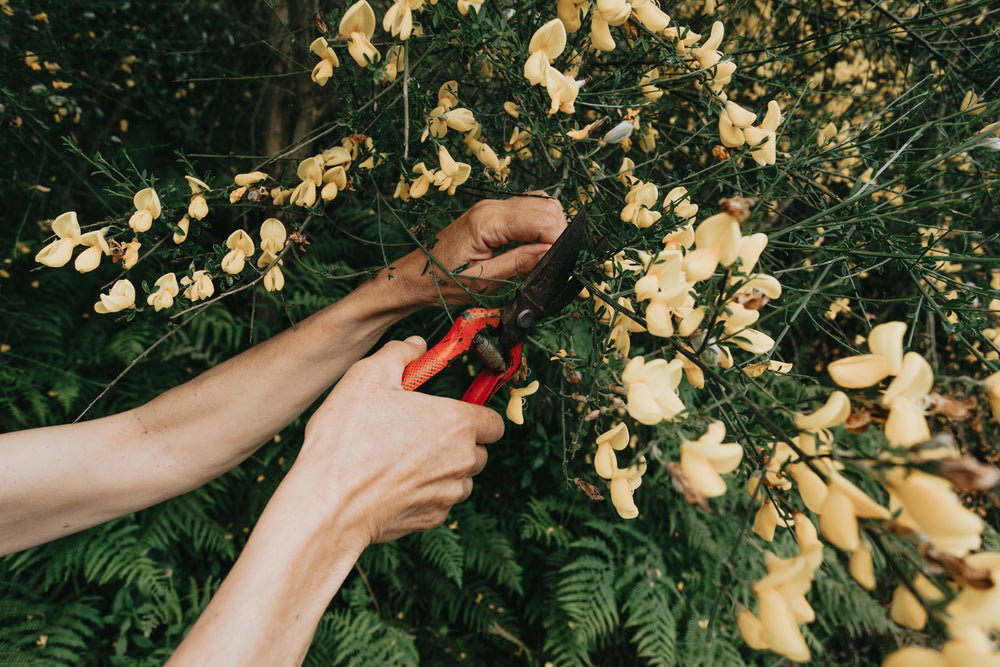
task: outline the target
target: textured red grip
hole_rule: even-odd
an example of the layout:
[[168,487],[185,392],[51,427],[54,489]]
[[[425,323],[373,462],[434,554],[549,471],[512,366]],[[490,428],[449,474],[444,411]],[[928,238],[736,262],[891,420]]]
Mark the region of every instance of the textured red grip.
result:
[[499,323],[500,315],[499,309],[472,308],[463,312],[440,341],[417,359],[411,362],[405,367],[402,378],[402,388],[406,390],[414,390],[433,377],[469,350],[474,336],[488,326],[493,328]]

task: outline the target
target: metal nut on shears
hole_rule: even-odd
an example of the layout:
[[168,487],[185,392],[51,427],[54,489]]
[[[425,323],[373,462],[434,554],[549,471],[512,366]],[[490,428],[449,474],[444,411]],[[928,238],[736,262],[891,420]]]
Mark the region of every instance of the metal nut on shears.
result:
[[523,329],[529,329],[534,325],[536,320],[533,312],[529,309],[524,309],[519,312],[516,317],[516,324]]

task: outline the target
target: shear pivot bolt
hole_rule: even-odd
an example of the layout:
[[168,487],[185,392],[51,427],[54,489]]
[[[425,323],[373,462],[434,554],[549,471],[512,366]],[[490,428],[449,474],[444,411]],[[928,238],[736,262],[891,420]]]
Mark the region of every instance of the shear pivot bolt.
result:
[[523,329],[529,329],[535,324],[535,318],[532,312],[528,309],[524,309],[517,314],[516,321],[517,325]]

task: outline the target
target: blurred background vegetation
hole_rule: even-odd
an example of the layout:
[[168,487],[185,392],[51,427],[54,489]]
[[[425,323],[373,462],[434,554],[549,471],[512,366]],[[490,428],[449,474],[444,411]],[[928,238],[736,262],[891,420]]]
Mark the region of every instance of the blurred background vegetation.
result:
[[[747,649],[735,628],[733,606],[751,599],[747,584],[762,576],[761,544],[749,531],[755,509],[742,488],[774,432],[757,417],[765,411],[781,429],[791,429],[791,415],[822,402],[825,362],[860,349],[854,339],[882,321],[908,321],[907,345],[931,358],[948,393],[961,401],[978,392],[969,380],[997,371],[993,273],[1000,268],[999,151],[984,144],[983,128],[999,118],[997,9],[992,2],[694,2],[662,7],[675,23],[707,36],[716,19],[725,25],[724,54],[738,63],[729,98],[760,112],[775,98],[783,109],[776,166],[760,166],[740,151],[717,151],[719,101],[666,42],[633,25],[615,32],[621,45],[586,72],[575,115],[547,115],[548,99],[520,75],[531,34],[556,14],[555,2],[496,2],[466,16],[444,0],[418,14],[425,33],[409,40],[412,80],[386,85],[374,68],[357,68],[340,45],[341,67],[322,89],[311,81],[309,44],[343,17],[346,2],[1,2],[0,7],[0,111],[3,176],[0,180],[0,426],[9,431],[98,417],[134,407],[331,303],[379,267],[425,242],[478,199],[544,188],[570,207],[590,188],[591,248],[580,275],[627,297],[630,288],[621,274],[604,275],[603,260],[617,252],[657,251],[663,234],[682,225],[669,211],[652,234],[619,221],[625,189],[615,179],[623,155],[636,161],[636,175],[667,189],[682,184],[707,216],[722,196],[757,199],[745,229],[769,234],[761,268],[781,279],[785,293],[759,323],[778,343],[771,357],[795,364],[791,375],[749,378],[736,367],[701,391],[681,388],[692,421],[631,429],[639,435],[638,451],[664,464],[711,419],[722,419],[747,451],[746,464],[711,513],[683,501],[664,465],[652,466],[636,496],[640,518],[623,522],[608,501],[591,501],[575,481],[599,484],[589,459],[594,438],[620,418],[609,376],[622,368],[590,303],[583,301],[537,331],[528,351],[532,374],[544,387],[526,406],[526,426],[510,425],[471,497],[441,528],[367,550],[318,630],[309,664],[364,665],[699,665],[782,664],[780,657]],[[294,458],[308,412],[242,465],[204,488],[153,508],[0,561],[0,663],[158,665],[169,656],[231,566],[262,508]],[[309,240],[285,257],[286,290],[243,289],[198,310],[97,316],[92,305],[120,273],[117,266],[85,274],[39,266],[32,258],[51,237],[48,222],[71,209],[89,226],[124,225],[136,190],[154,185],[173,221],[187,204],[186,173],[225,189],[236,173],[260,169],[290,188],[299,160],[362,134],[382,156],[376,169],[352,171],[352,186],[316,212],[245,201],[218,207],[192,230],[192,244],[217,262],[229,232],[275,214]],[[829,549],[809,598],[819,617],[803,629],[817,664],[874,664],[898,644],[940,642],[940,624],[920,634],[894,625],[885,611],[894,586],[914,565],[901,549],[876,554],[881,586],[871,594],[852,583],[843,555]],[[453,198],[437,192],[405,203],[391,197],[397,182],[419,159],[436,164],[437,149],[418,140],[441,83],[460,81],[459,102],[473,110],[498,154],[515,154],[505,142],[516,125],[531,128],[533,160],[513,160],[508,181],[491,178],[473,161],[473,177]],[[995,462],[998,431],[982,399],[969,419],[949,427],[964,449]],[[599,137],[631,108],[643,108],[632,148],[566,139],[565,131],[605,117]],[[187,271],[192,257],[165,245],[128,273],[137,287],[168,270]],[[418,333],[433,341],[449,324],[441,312],[426,312],[403,322],[391,337]],[[631,355],[674,353],[664,341],[638,332]],[[434,385],[435,393],[458,396],[469,379],[458,367]],[[660,100],[644,98],[639,75],[660,66]],[[848,454],[873,448],[871,433],[843,437]],[[995,495],[969,498],[996,525]],[[767,549],[792,554],[795,542],[784,533]],[[515,121],[500,106],[511,99],[525,112]],[[393,41],[380,26],[374,41],[383,53]],[[566,363],[549,361],[560,349],[573,351]],[[389,3],[372,2],[380,22]],[[585,31],[570,36],[571,45],[583,46]]]

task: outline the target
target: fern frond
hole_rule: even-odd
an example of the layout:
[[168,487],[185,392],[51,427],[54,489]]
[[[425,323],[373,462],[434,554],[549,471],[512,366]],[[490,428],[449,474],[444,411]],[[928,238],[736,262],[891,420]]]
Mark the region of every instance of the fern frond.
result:
[[419,663],[419,657],[412,636],[400,628],[384,620],[371,610],[347,610],[327,613],[320,622],[305,664],[309,666],[338,667],[368,667],[375,665],[390,667],[416,667]]
[[475,513],[472,508],[459,505],[453,511],[453,515],[457,516],[462,534],[468,537],[464,540],[465,548],[465,564],[467,568],[492,580],[497,584],[505,587],[519,594],[523,594],[522,581],[522,568],[518,561],[517,555],[509,539],[500,529],[498,520],[490,515]]
[[625,627],[634,629],[632,640],[638,655],[646,659],[655,667],[671,667],[677,663],[677,623],[672,610],[675,600],[675,586],[672,581],[651,572],[646,580],[635,583],[622,605],[627,616]]
[[462,586],[462,574],[464,558],[464,549],[457,532],[444,525],[418,534],[419,547],[421,556],[459,586]]

